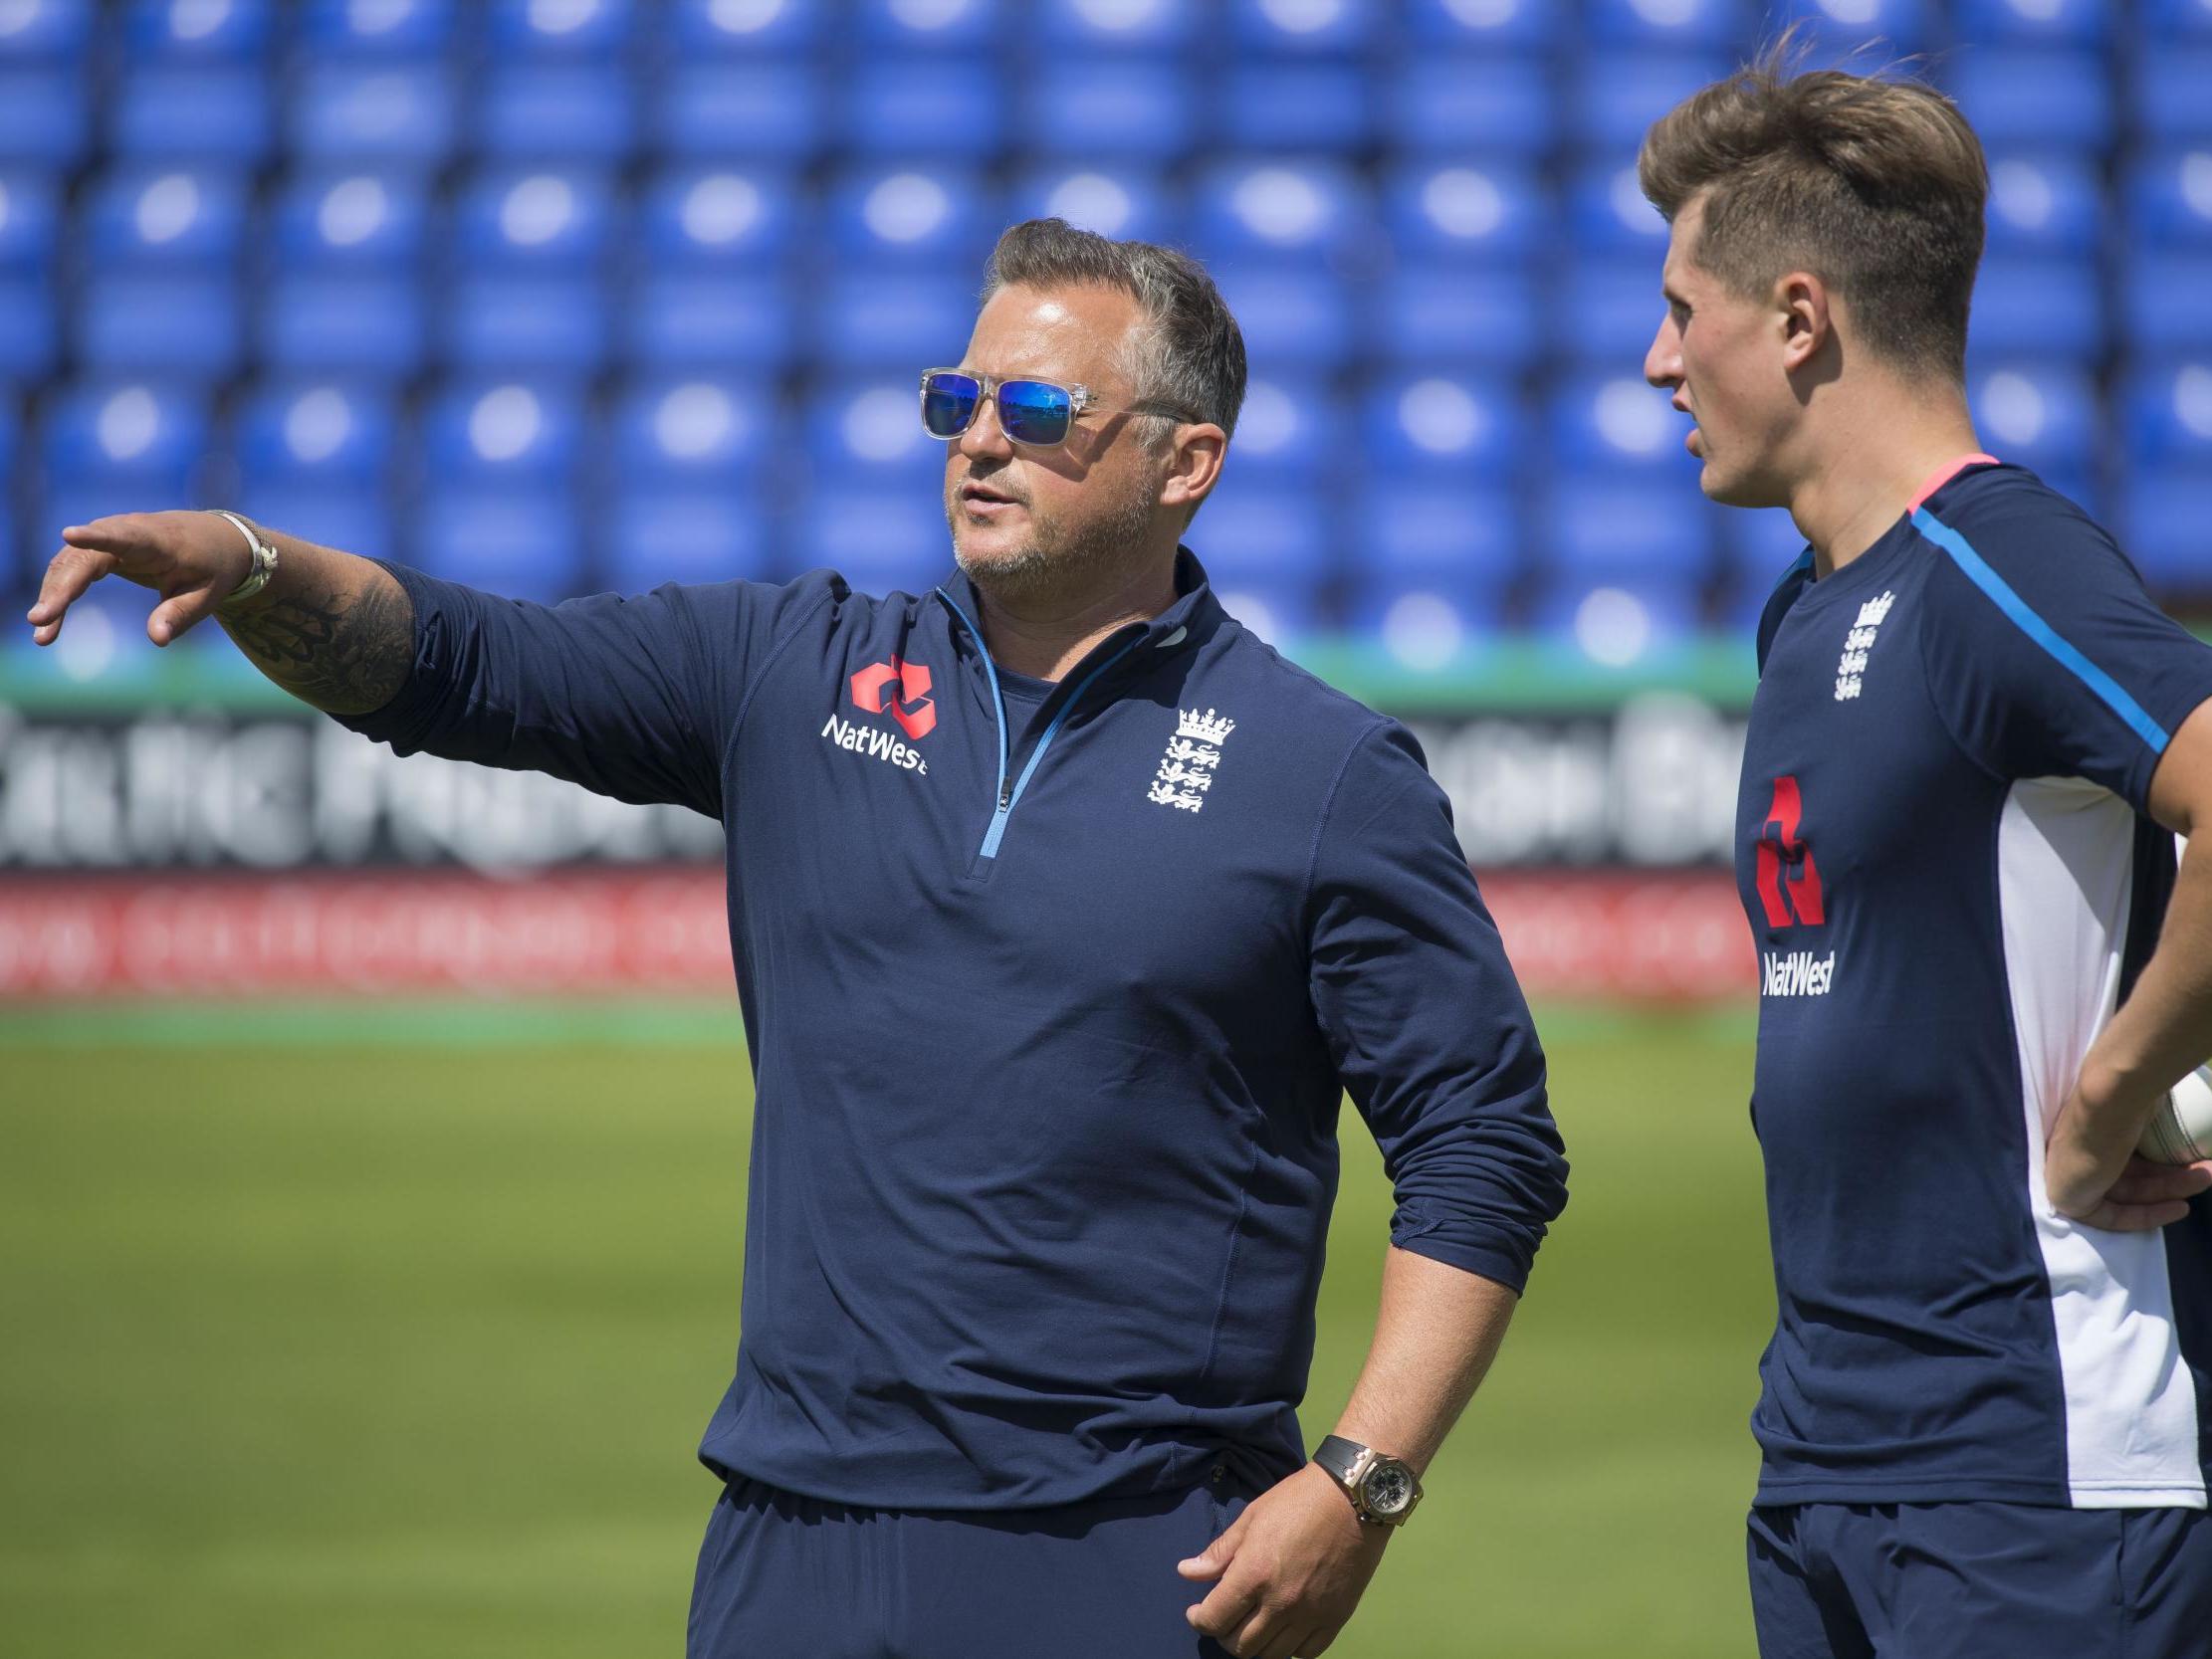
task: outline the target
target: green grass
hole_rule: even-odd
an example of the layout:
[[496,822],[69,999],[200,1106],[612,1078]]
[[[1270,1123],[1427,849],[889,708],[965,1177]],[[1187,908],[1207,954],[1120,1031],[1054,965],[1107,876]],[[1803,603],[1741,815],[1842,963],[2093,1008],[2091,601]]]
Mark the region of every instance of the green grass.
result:
[[[423,1043],[361,1042],[331,1018],[311,1041],[265,1041],[220,1016],[183,1011],[118,1044],[91,1023],[9,1021],[0,1054],[0,1650],[27,1658],[386,1659],[599,1659],[679,1653],[692,1563],[713,1489],[691,1454],[735,1345],[749,1099],[741,1051],[707,1039],[717,1021],[617,1023],[527,1014],[515,1033],[451,1015]],[[1744,1422],[1771,1304],[1746,1096],[1750,1046],[1740,1022],[1562,1016],[1547,1022],[1557,1105],[1575,1163],[1572,1208],[1547,1247],[1500,1365],[1430,1477],[1430,1495],[1333,1656],[1748,1656],[1740,1536],[1755,1463]],[[1370,1332],[1389,1199],[1372,1147],[1352,1116],[1306,1426],[1317,1436],[1347,1393]]]

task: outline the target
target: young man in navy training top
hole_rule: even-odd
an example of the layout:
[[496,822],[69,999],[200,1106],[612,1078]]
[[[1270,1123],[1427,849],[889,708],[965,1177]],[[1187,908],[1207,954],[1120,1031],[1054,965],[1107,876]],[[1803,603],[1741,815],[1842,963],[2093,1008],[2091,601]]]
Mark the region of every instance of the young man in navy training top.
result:
[[2107,533],[2031,474],[1979,452],[1963,391],[1968,302],[1981,247],[1986,174],[1979,141],[1946,100],[1913,82],[1824,72],[1792,76],[1787,46],[1692,97],[1652,127],[1640,156],[1643,188],[1671,223],[1661,322],[1645,369],[1690,417],[1704,495],[1733,507],[1787,507],[1809,545],[1765,604],[1735,842],[1763,984],[1752,1115],[1763,1152],[1779,1314],[1753,1424],[1764,1459],[1747,1541],[1755,1621],[1765,1659],[2169,1656],[2212,1654],[2212,1531],[2204,1516],[2212,1390],[2212,1165],[2164,1166],[2130,1156],[2165,1090],[2212,1051],[2212,854],[2175,859],[2174,841],[2212,817],[2212,651],[2163,616]]
[[[68,529],[30,618],[43,645],[90,582],[112,572],[162,592],[147,629],[158,645],[212,614],[271,679],[394,748],[547,771],[629,801],[686,803],[728,826],[730,933],[757,1082],[740,1351],[700,1454],[727,1481],[700,1555],[688,1638],[692,1659],[802,1653],[810,1659],[1320,1654],[1347,1620],[1431,1460],[1494,1353],[1565,1179],[1536,1034],[1435,785],[1406,729],[1294,669],[1222,611],[1178,535],[1217,481],[1246,380],[1241,334],[1206,273],[1179,255],[1042,220],[1001,239],[964,364],[923,376],[920,417],[948,446],[944,490],[958,572],[924,595],[856,595],[832,572],[533,606],[200,513],[126,515]],[[1345,1414],[1309,1464],[1293,1409],[1305,1386],[1345,1087],[1380,1143],[1397,1198],[1375,1342]]]

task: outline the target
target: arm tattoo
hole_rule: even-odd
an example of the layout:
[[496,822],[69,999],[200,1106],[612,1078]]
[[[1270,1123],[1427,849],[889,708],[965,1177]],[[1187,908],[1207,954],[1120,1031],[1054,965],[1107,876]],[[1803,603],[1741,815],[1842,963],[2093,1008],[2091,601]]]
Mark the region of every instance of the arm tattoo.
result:
[[409,678],[414,652],[413,608],[403,588],[382,572],[355,596],[323,590],[286,594],[238,614],[216,613],[225,631],[266,676],[293,695],[328,713],[352,716],[371,713],[389,703]]

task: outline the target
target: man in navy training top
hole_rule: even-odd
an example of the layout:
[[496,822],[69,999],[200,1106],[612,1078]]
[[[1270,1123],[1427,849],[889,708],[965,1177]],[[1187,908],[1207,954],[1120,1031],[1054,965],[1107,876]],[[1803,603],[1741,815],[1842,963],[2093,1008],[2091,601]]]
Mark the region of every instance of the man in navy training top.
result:
[[1748,1542],[1755,1624],[1765,1656],[2172,1656],[2212,1653],[2212,1529],[2205,1516],[2212,1373],[2212,1164],[2161,1166],[2130,1155],[2165,1090],[2212,1051],[2212,855],[2175,860],[2174,841],[2212,816],[2212,651],[2163,616],[2107,533],[2032,474],[1979,453],[1963,389],[1968,303],[1981,247],[1987,171],[1977,137],[1945,99],[1910,81],[1792,71],[1787,47],[1693,96],[1653,127],[1640,157],[1643,188],[1671,223],[1661,322],[1645,369],[1688,415],[1705,496],[1733,507],[1787,507],[1809,546],[1766,603],[1737,819],[1738,883],[1756,940],[1762,989],[1752,1116],[1763,1151],[1779,1310],[1753,1424],[1764,1458]]
[[[958,571],[932,592],[865,597],[821,569],[781,586],[735,582],[533,606],[203,514],[126,515],[68,529],[30,618],[43,645],[90,582],[112,572],[162,592],[147,629],[158,645],[210,614],[279,685],[398,749],[548,771],[632,802],[684,802],[728,826],[730,927],[757,1086],[738,1368],[700,1453],[727,1482],[702,1550],[689,1630],[693,1659],[748,1655],[1305,1655],[1323,1652],[1350,1614],[1431,1459],[1493,1356],[1565,1179],[1536,1033],[1420,751],[1405,729],[1296,670],[1222,611],[1179,534],[1218,480],[1246,378],[1241,334],[1204,270],[1180,255],[1039,220],[1000,240],[964,364],[924,376],[921,416],[948,443],[944,490]],[[1346,1087],[1378,1141],[1397,1196],[1374,1347],[1334,1437],[1307,1463],[1298,1425]]]

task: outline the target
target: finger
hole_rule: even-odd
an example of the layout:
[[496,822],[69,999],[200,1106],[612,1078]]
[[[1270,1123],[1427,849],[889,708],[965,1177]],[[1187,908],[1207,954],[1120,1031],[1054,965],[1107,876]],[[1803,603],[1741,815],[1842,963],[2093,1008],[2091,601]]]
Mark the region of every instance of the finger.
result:
[[164,646],[213,612],[218,601],[212,585],[169,596],[147,618],[147,635],[156,646]]
[[112,571],[115,562],[111,555],[67,547],[50,561],[41,583],[39,596],[27,615],[34,626],[34,638],[40,645],[49,644],[60,631],[61,621],[68,609],[95,582]]
[[1306,1650],[1306,1640],[1311,1633],[1309,1628],[1301,1624],[1286,1621],[1263,1649],[1259,1650],[1258,1659],[1295,1659]]
[[1310,1634],[1300,1649],[1300,1659],[1317,1659],[1327,1651],[1343,1628],[1341,1624],[1334,1627],[1320,1626]]
[[1224,1641],[1227,1633],[1238,1629],[1251,1615],[1259,1600],[1259,1585],[1255,1582],[1225,1578],[1201,1602],[1188,1610],[1187,1618],[1194,1627]]
[[161,550],[160,536],[151,514],[124,514],[99,518],[85,524],[65,526],[61,533],[63,540],[73,546],[121,555],[157,552]]
[[2122,1232],[2152,1231],[2182,1219],[2190,1213],[2186,1201],[2176,1200],[2144,1204],[2119,1203],[2108,1199],[2081,1219],[2084,1225],[2104,1230]]
[[1239,1659],[1257,1659],[1271,1651],[1274,1639],[1280,1632],[1280,1616],[1277,1609],[1263,1605],[1256,1609],[1237,1631],[1233,1639],[1223,1643]]
[[1177,1569],[1185,1577],[1197,1580],[1216,1578],[1229,1565],[1241,1544],[1245,1528],[1245,1518],[1250,1512],[1246,1510],[1199,1555],[1178,1562]]

